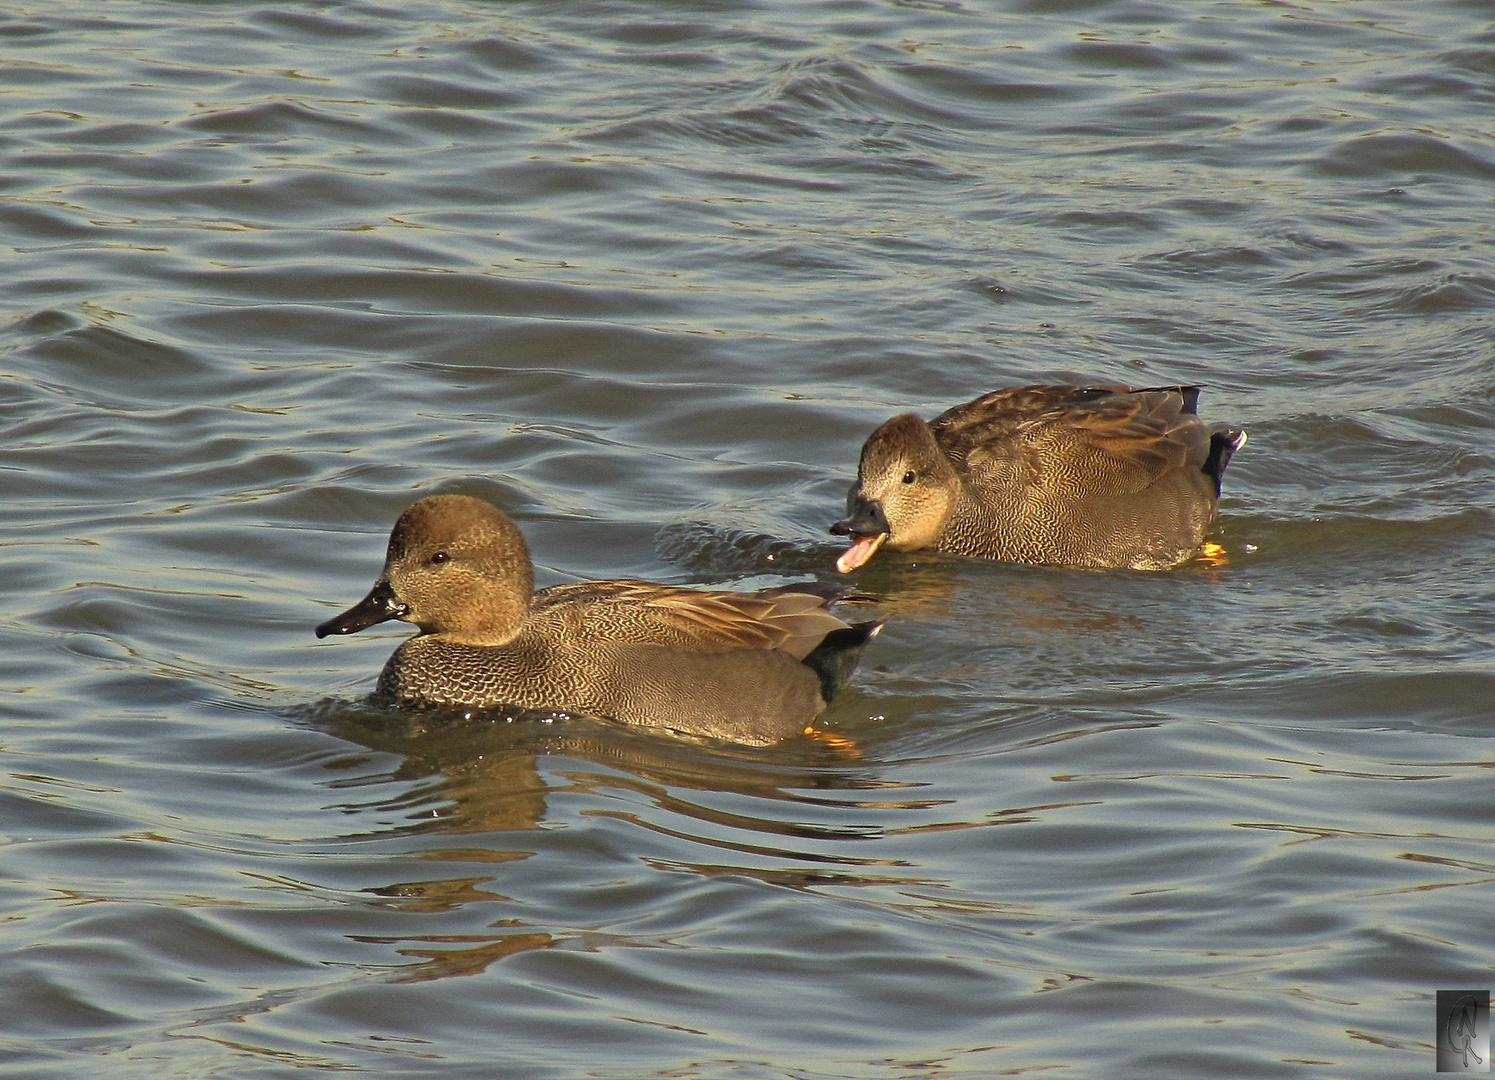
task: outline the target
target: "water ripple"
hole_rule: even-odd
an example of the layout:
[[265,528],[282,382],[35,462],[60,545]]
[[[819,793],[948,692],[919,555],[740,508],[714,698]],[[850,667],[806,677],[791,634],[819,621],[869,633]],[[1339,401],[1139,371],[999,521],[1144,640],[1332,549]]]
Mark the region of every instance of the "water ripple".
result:
[[[8,1055],[35,1075],[279,1075],[304,1069],[432,1076],[973,1077],[1054,1069],[1146,1075],[1402,1076],[1428,1065],[1429,988],[1481,984],[1494,939],[1475,902],[1493,877],[1487,805],[1495,388],[1489,362],[1488,119],[1495,51],[1469,5],[1215,5],[1027,0],[996,13],[965,4],[483,6],[181,7],[108,1],[16,13],[0,23],[10,121],[0,142],[0,229],[11,249],[0,325],[4,571],[0,907]],[[762,749],[657,737],[584,717],[399,713],[364,700],[403,626],[317,643],[310,628],[368,589],[396,514],[429,492],[472,493],[504,504],[530,539],[542,584],[626,575],[746,588],[834,577],[832,537],[864,437],[890,415],[937,412],[999,385],[1053,379],[1205,384],[1204,415],[1251,432],[1225,479],[1219,565],[1163,574],[1094,574],[887,552],[851,581],[889,624],[818,725],[831,736]]]

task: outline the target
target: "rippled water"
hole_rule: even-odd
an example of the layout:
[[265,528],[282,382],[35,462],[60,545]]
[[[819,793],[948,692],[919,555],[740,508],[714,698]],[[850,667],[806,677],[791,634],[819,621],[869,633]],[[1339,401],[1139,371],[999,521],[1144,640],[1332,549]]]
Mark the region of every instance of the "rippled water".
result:
[[[968,1078],[1027,1073],[1130,1077],[1400,1077],[1433,1071],[1434,991],[1492,983],[1495,450],[1495,29],[1485,0],[731,2],[63,3],[0,6],[0,294],[4,620],[0,777],[0,1067],[17,1076],[265,1077],[354,1070],[382,1077]],[[1226,477],[1222,570],[1104,574],[884,555],[856,578],[891,622],[823,723],[846,740],[749,749],[657,737],[588,721],[433,728],[358,704],[402,630],[317,643],[310,629],[368,588],[397,512],[424,493],[459,490],[500,501],[529,534],[543,584],[611,575],[751,586],[831,573],[831,536],[863,437],[894,411],[934,412],[999,385],[1066,377],[1206,384],[1201,411],[1252,435]]]

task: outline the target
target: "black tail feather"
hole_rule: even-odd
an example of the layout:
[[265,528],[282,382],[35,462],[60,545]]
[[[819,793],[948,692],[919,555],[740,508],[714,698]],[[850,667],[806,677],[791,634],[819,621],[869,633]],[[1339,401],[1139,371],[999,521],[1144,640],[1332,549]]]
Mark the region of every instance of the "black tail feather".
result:
[[820,680],[822,697],[828,703],[848,680],[857,666],[866,645],[882,629],[883,621],[871,621],[855,624],[828,634],[815,649],[806,656],[803,662],[817,673]]
[[1209,452],[1201,471],[1213,479],[1216,497],[1220,496],[1223,473],[1233,455],[1248,440],[1245,431],[1240,429],[1220,429],[1212,433]]

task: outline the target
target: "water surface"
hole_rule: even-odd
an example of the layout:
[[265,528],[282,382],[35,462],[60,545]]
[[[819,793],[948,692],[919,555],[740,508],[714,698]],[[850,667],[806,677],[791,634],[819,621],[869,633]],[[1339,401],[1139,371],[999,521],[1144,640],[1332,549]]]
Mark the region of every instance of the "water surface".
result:
[[[246,1078],[351,1072],[386,1077],[954,1078],[1043,1073],[1101,1077],[1400,1077],[1432,1071],[1435,990],[1490,986],[1494,661],[1495,368],[1492,364],[1495,30],[1484,2],[1031,0],[1027,2],[460,2],[183,5],[94,1],[0,6],[0,377],[4,702],[0,722],[0,1044],[10,1076]],[[616,575],[748,588],[834,574],[831,536],[863,437],[894,412],[934,413],[996,386],[1064,378],[1205,385],[1201,411],[1252,436],[1227,473],[1220,570],[1103,574],[885,554],[855,578],[890,623],[822,724],[843,739],[752,749],[658,737],[597,722],[432,724],[360,705],[402,628],[318,643],[310,629],[368,589],[396,514],[423,494],[460,491],[500,502],[530,537],[542,584]]]

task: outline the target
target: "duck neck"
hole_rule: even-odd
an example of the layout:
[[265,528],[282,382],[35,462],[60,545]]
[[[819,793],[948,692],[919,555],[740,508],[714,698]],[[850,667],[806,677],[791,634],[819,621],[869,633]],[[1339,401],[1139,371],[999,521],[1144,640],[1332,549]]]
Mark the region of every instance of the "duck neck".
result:
[[957,554],[979,554],[979,540],[992,526],[993,516],[990,509],[971,490],[964,477],[957,472],[958,484],[951,512],[941,532],[938,549]]
[[451,621],[441,631],[439,636],[444,640],[459,644],[492,646],[507,645],[521,634],[529,614],[532,593],[530,576],[526,571],[521,582],[519,573],[495,582],[485,582],[480,589],[474,589],[463,609],[462,617]]

